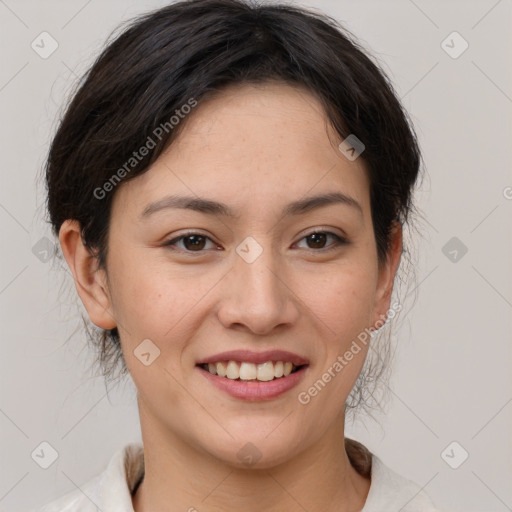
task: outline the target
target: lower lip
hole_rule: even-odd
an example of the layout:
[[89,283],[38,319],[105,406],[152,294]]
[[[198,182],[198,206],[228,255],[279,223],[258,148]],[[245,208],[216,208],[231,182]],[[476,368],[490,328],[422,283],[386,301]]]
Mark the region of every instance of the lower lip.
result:
[[303,366],[298,370],[285,377],[277,378],[271,381],[264,382],[260,381],[238,381],[212,374],[208,371],[198,366],[199,371],[215,386],[226,393],[235,398],[242,399],[248,401],[261,401],[274,399],[288,391],[297,385],[304,377],[307,366]]

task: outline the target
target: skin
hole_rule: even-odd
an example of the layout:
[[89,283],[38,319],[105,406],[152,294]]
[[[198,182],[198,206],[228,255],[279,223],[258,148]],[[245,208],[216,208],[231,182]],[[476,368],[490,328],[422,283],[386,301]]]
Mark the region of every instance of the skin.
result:
[[[354,512],[362,510],[371,484],[351,466],[344,447],[345,401],[361,372],[368,345],[305,406],[298,401],[298,393],[307,389],[348,349],[357,335],[386,316],[402,248],[401,228],[395,226],[388,260],[379,266],[371,216],[368,175],[362,157],[349,162],[336,147],[340,141],[328,124],[320,103],[308,91],[282,84],[233,85],[200,105],[187,117],[182,134],[146,173],[117,187],[113,200],[106,273],[83,246],[76,221],[66,220],[60,231],[60,243],[91,321],[105,330],[118,326],[125,360],[138,391],[138,401],[146,468],[145,477],[132,501],[136,512],[189,510],[210,511],[240,510],[273,512],[291,510]],[[233,398],[211,385],[194,365],[202,358],[230,349],[267,350],[276,348],[298,353],[311,361],[301,384],[277,398],[257,403]],[[139,219],[146,206],[170,194],[199,196],[225,203],[238,213],[235,219],[183,209],[164,209]],[[280,212],[288,202],[326,192],[340,192],[357,200],[362,210],[339,203],[316,208],[304,214],[283,217]],[[250,264],[234,251],[248,235],[254,238],[264,251]],[[143,339],[149,339],[162,351],[148,367],[133,354]],[[237,452],[250,441],[262,456],[250,467],[238,460]],[[185,234],[187,229],[207,237],[198,250],[187,238],[167,247],[163,244]],[[316,243],[309,235],[313,232],[329,232],[348,238],[349,244],[338,244],[332,235]]]

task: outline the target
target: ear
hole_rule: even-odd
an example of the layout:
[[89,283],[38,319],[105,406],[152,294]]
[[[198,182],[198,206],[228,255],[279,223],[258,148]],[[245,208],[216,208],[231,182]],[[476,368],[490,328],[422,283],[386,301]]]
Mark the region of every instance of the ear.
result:
[[[391,296],[395,277],[400,261],[402,253],[402,228],[400,224],[395,221],[392,226],[389,252],[386,261],[379,265],[378,278],[372,324],[377,329],[381,327],[387,318],[387,313],[390,308]],[[378,321],[378,326],[375,325]]]
[[77,291],[88,313],[90,320],[99,327],[105,329],[112,329],[117,326],[112,311],[112,305],[104,269],[99,269],[97,259],[83,243],[79,223],[74,220],[65,220],[59,231],[59,241],[65,258],[73,276]]

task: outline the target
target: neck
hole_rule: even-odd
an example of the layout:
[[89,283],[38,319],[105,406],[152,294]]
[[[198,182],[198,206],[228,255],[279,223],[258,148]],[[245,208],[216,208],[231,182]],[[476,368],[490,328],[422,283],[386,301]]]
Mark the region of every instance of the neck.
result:
[[348,439],[347,447],[343,436],[344,416],[330,428],[320,440],[284,463],[265,469],[236,468],[198,449],[167,431],[159,431],[148,416],[140,411],[145,468],[144,478],[133,498],[134,512],[149,512],[157,510],[164,512],[184,511],[209,512],[232,510],[280,512],[300,510],[330,512],[359,512],[363,507],[370,488],[368,461],[369,452],[364,453],[364,448]]

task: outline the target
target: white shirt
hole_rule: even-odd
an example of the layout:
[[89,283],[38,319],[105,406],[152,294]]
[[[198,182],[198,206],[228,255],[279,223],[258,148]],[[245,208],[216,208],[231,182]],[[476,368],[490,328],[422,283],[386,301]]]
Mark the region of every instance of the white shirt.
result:
[[[130,443],[117,451],[110,460],[106,469],[79,489],[74,490],[43,507],[39,512],[113,512],[134,512],[132,504],[131,493],[144,472],[143,447],[142,443]],[[371,483],[366,502],[361,512],[440,512],[425,493],[418,485],[396,473],[384,464],[376,455],[372,454]]]

